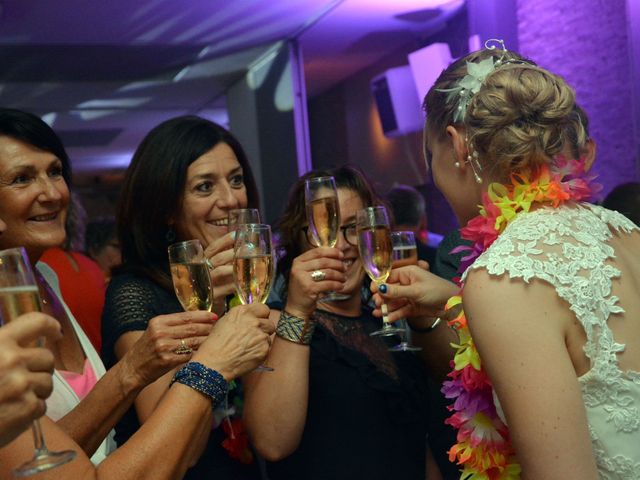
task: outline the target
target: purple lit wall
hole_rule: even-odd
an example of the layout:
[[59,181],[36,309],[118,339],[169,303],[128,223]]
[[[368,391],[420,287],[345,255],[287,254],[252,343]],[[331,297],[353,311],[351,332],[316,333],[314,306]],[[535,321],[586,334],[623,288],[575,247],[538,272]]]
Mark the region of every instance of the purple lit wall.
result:
[[605,188],[605,194],[618,184],[638,178],[635,155],[637,147],[634,142],[632,89],[627,14],[625,0],[521,0],[517,0],[519,48],[523,55],[530,57],[542,66],[562,76],[576,90],[578,103],[588,112],[590,119],[590,133],[597,143],[597,158],[594,169]]

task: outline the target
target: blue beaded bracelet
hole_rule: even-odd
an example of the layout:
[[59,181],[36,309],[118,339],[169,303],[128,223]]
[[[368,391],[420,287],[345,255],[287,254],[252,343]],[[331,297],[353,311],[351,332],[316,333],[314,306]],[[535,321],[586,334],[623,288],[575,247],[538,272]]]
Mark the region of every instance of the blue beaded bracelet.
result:
[[214,370],[209,368],[202,364],[197,362],[189,362],[175,374],[171,384],[177,382],[190,387],[209,397],[212,402],[212,407],[222,404],[226,397],[228,390],[228,383],[221,374]]

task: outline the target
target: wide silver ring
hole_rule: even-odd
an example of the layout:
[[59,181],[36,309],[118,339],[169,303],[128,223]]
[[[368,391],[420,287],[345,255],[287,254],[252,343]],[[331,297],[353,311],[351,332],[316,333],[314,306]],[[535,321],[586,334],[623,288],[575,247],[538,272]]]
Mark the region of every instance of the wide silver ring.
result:
[[326,275],[323,271],[319,270],[315,270],[310,274],[313,281],[318,282],[325,280],[326,276]]
[[192,353],[193,352],[192,348],[187,345],[184,339],[180,339],[181,344],[173,350],[174,353],[180,355],[187,355]]

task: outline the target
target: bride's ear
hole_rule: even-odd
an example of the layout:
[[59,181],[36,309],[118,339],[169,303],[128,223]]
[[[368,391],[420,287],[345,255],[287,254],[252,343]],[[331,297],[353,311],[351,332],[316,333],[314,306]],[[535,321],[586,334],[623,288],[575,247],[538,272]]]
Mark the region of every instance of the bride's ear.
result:
[[464,165],[467,154],[468,147],[466,144],[464,135],[459,132],[455,127],[450,125],[446,127],[446,132],[451,141],[452,146],[454,153],[455,161],[459,163],[460,165]]
[[588,172],[592,167],[595,160],[596,156],[597,147],[595,141],[591,138],[589,138],[581,150],[581,156],[585,161],[585,172]]

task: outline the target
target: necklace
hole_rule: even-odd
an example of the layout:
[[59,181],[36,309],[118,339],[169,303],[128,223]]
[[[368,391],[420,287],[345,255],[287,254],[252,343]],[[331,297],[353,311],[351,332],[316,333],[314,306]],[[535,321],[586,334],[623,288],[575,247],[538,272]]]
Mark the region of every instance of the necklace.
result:
[[[482,480],[516,480],[520,478],[521,469],[512,446],[508,429],[496,412],[491,381],[482,366],[482,362],[471,335],[462,306],[463,300],[462,295],[463,285],[460,281],[460,293],[447,301],[446,310],[457,308],[458,315],[448,324],[458,332],[459,343],[455,345],[454,366],[442,388],[444,396],[455,401],[448,409],[454,413],[445,421],[457,430],[457,443],[449,450],[449,460],[457,462],[463,469],[460,477]],[[461,237],[472,242],[471,246],[456,247],[451,253],[465,252],[459,270],[461,274],[478,258],[519,215],[529,212],[533,206],[545,205],[555,208],[570,201],[577,202],[587,199],[598,191],[600,186],[592,183],[594,177],[584,177],[584,161],[572,160],[557,157],[551,168],[544,166],[534,175],[512,174],[510,186],[493,182],[483,195],[480,214],[471,220],[461,231]]]

